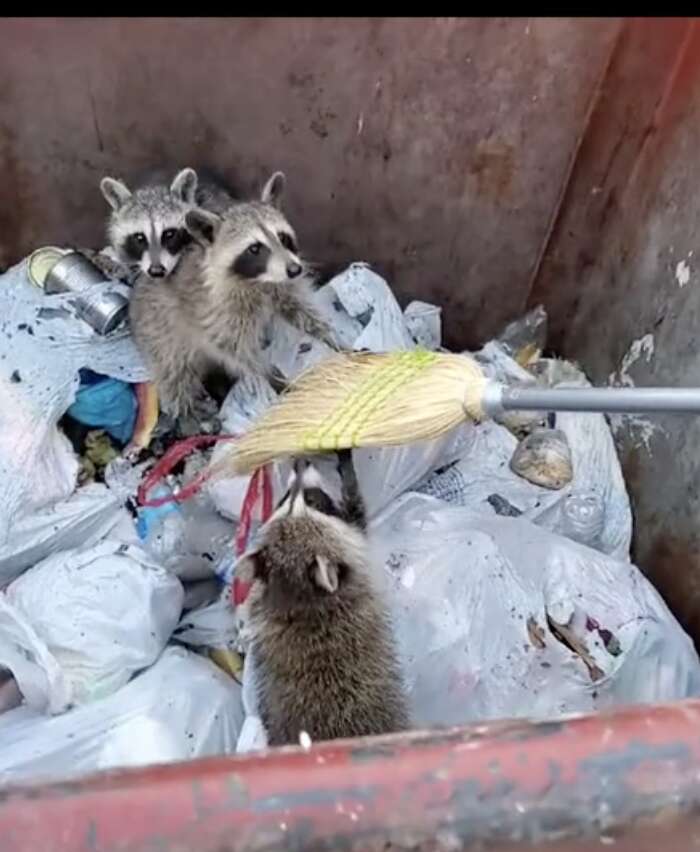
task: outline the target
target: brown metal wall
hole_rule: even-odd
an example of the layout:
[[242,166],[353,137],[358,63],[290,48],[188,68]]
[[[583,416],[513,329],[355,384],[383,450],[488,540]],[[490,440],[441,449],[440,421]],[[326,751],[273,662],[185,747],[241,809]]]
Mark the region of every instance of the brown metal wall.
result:
[[370,260],[380,266],[404,300],[421,296],[444,304],[448,343],[466,345],[485,339],[523,308],[533,270],[618,24],[615,19],[322,18],[270,19],[4,19],[0,28],[0,171],[3,189],[0,210],[0,245],[8,261],[41,244],[65,241],[99,242],[106,208],[97,186],[106,171],[129,177],[149,166],[211,165],[251,190],[274,168],[286,169],[290,183],[289,210],[311,252],[324,261]]
[[[579,357],[601,382],[616,367],[633,338],[654,334],[655,357],[634,367],[637,383],[700,384],[700,268],[694,259],[700,222],[700,30],[691,19],[627,20],[618,40],[618,21],[560,19],[48,20],[5,20],[0,28],[0,249],[12,261],[38,244],[56,241],[98,242],[104,207],[96,183],[107,170],[127,177],[150,165],[210,164],[250,188],[274,167],[287,169],[291,183],[289,210],[315,255],[328,261],[365,257],[383,268],[402,297],[424,297],[444,304],[449,344],[463,346],[485,338],[527,305],[543,300],[551,312],[554,345],[567,356]],[[636,852],[698,848],[700,787],[699,707],[692,702],[671,707],[643,708],[576,721],[401,736],[388,741],[329,744],[305,753],[294,751],[114,775],[0,796],[0,849],[210,850],[315,849],[597,849],[607,845]],[[699,426],[693,421],[667,419],[645,450],[631,433],[623,442],[626,470],[635,501],[637,557],[697,639],[700,635]],[[680,261],[688,265],[689,279],[682,288],[676,273]]]
[[[700,29],[696,21],[687,19],[640,19],[629,24],[620,40],[578,156],[559,215],[530,297],[531,304],[544,300],[553,318],[553,344],[563,353],[581,360],[598,381],[604,382],[620,364],[632,341],[653,334],[654,352],[649,361],[642,356],[629,372],[636,384],[700,386],[700,90]],[[632,495],[635,517],[635,557],[698,643],[700,635],[700,421],[686,417],[653,418],[657,427],[646,446],[638,429],[622,430],[622,449],[626,478]],[[688,266],[689,280],[683,287],[677,273],[679,262]]]

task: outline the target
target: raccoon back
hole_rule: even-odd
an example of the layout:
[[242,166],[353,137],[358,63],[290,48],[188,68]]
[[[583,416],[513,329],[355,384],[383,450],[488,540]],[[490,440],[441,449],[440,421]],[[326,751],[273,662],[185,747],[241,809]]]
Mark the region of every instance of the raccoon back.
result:
[[388,616],[376,600],[370,598],[364,601],[338,600],[329,609],[313,611],[297,619],[281,616],[269,618],[252,644],[261,717],[266,728],[270,745],[296,744],[303,730],[315,741],[389,733],[405,729],[409,725],[399,666],[396,659]]

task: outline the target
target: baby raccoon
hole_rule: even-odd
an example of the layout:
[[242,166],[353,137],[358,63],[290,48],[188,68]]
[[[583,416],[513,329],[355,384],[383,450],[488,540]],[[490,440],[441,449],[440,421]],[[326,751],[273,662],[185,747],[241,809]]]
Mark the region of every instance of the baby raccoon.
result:
[[108,222],[108,236],[111,248],[120,264],[153,278],[162,278],[172,274],[183,252],[192,239],[184,225],[185,213],[196,206],[221,212],[234,201],[231,195],[221,186],[212,181],[201,183],[194,169],[185,168],[176,175],[171,184],[151,182],[132,192],[123,182],[105,176],[99,185],[103,195],[113,209]]
[[166,281],[137,279],[130,304],[130,318],[134,340],[152,369],[164,410],[174,416],[193,414],[204,397],[202,383],[204,370],[218,364],[237,377],[243,375],[272,380],[271,369],[264,366],[262,349],[276,315],[335,348],[330,329],[310,304],[311,282],[297,248],[294,230],[278,207],[285,183],[283,174],[278,172],[266,183],[259,201],[233,203],[222,215],[196,207],[185,214],[186,229],[196,240],[183,254],[177,268]]
[[365,512],[349,450],[339,455],[342,491],[339,504],[323,489],[317,471],[305,461],[297,461],[289,490],[261,532],[257,549],[243,557],[236,567],[237,581],[250,586],[244,605],[249,618],[246,627],[255,671],[260,716],[266,728],[270,745],[297,744],[303,730],[315,741],[388,733],[408,728],[408,712],[388,614],[373,586],[369,568],[365,532]]

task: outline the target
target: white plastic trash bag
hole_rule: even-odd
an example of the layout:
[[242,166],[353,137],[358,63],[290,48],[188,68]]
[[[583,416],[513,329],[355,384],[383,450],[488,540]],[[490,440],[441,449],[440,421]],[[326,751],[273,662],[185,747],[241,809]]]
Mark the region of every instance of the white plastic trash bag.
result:
[[[551,531],[566,533],[566,522],[561,511],[569,495],[594,495],[602,510],[602,529],[595,543],[596,548],[616,558],[628,560],[632,533],[632,515],[629,499],[611,431],[603,415],[564,412],[555,414],[555,424],[565,435],[572,453],[573,481],[557,492],[532,484],[510,470],[509,463],[518,442],[506,428],[493,421],[487,421],[466,431],[466,441],[458,463],[448,469],[432,473],[418,486],[418,490],[454,504],[492,513],[494,509],[488,505],[488,498],[495,494],[526,517]],[[497,380],[505,382],[534,382],[535,378],[511,359],[500,344],[491,341],[477,354],[487,374]],[[579,387],[588,385],[584,375],[580,373]],[[567,365],[570,374],[576,369]]]
[[224,592],[216,601],[205,606],[186,613],[180,621],[174,633],[174,638],[186,645],[195,648],[236,648],[238,637],[238,625],[234,610]]
[[185,649],[169,647],[154,664],[113,694],[58,716],[47,717],[26,705],[0,715],[0,784],[32,779],[58,777],[120,767],[149,765],[233,753],[243,722],[241,687],[211,662]]
[[126,519],[131,520],[127,512],[104,484],[92,483],[82,487],[65,500],[37,509],[21,512],[15,519],[9,536],[4,545],[0,546],[0,590],[26,569],[36,564],[53,553],[79,547],[88,547],[105,537]]
[[67,498],[77,485],[78,463],[69,442],[55,425],[74,400],[79,384],[79,369],[87,368],[104,375],[130,382],[146,381],[148,374],[126,328],[102,337],[76,316],[71,293],[48,295],[29,281],[26,260],[0,275],[0,548],[7,543],[14,520],[21,515]]
[[152,664],[162,652],[180,617],[184,593],[180,580],[149,559],[138,547],[107,540],[93,547],[55,554],[28,571],[10,585],[0,600],[0,663],[12,671],[28,704],[35,710],[54,713],[107,696],[128,682],[134,673]]
[[[592,712],[621,703],[670,701],[700,695],[700,662],[693,645],[653,587],[632,563],[619,561],[518,518],[490,517],[416,493],[400,497],[372,526],[373,546],[395,622],[400,653],[410,692],[414,725],[453,724],[512,716],[549,718],[572,712]],[[555,636],[558,624],[564,635]]]

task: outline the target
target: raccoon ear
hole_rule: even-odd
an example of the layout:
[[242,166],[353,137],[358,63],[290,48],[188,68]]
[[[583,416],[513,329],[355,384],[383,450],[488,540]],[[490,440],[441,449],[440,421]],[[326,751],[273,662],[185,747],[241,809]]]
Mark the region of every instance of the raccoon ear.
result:
[[286,184],[286,178],[283,172],[277,171],[269,178],[262,191],[261,198],[262,202],[273,206],[279,208]]
[[132,193],[124,183],[109,177],[104,177],[100,183],[100,188],[104,197],[109,204],[115,211],[120,209],[131,197]]
[[196,208],[187,212],[185,218],[185,225],[190,234],[201,242],[212,244],[213,243],[221,223],[221,219],[218,215]]
[[196,172],[191,168],[184,168],[175,177],[171,183],[170,190],[184,202],[188,204],[195,204],[195,196],[198,184],[198,178]]
[[336,565],[331,563],[323,556],[317,555],[314,570],[314,580],[318,586],[324,589],[331,594],[336,592],[338,588],[338,570]]

